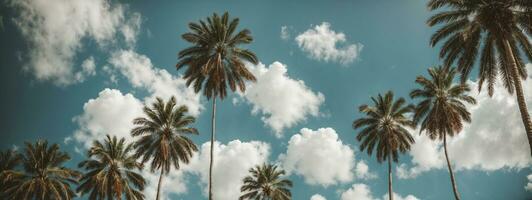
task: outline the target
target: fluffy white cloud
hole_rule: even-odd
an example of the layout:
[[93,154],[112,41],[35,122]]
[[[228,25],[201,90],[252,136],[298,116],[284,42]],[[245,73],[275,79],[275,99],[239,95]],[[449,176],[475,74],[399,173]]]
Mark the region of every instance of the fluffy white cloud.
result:
[[526,187],[524,187],[526,191],[532,191],[532,174],[529,174],[527,177],[528,183],[524,186]]
[[304,120],[309,116],[319,116],[319,106],[325,101],[323,94],[314,92],[309,88],[305,84],[302,80],[291,79],[287,74],[287,66],[279,62],[274,62],[266,68],[265,64],[259,63],[258,65],[248,64],[248,67],[257,79],[257,83],[250,83],[247,88],[245,93],[241,94],[249,103],[253,105],[252,113],[255,114],[261,113],[263,122],[268,126],[272,128],[278,137],[280,137],[284,128],[288,128]]
[[286,40],[290,39],[290,34],[288,29],[290,29],[286,26],[282,26],[281,28],[281,32],[280,35],[281,39]]
[[356,178],[361,179],[365,179],[365,180],[377,178],[377,174],[370,172],[369,167],[365,162],[366,161],[360,161],[356,164],[355,169],[355,174]]
[[[182,194],[187,192],[187,183],[185,177],[185,169],[188,165],[182,165],[183,167],[178,170],[172,169],[169,174],[163,176],[161,191],[161,200],[170,200],[169,195],[173,194],[176,195]],[[157,188],[159,179],[159,173],[155,172],[153,173],[149,171],[149,166],[146,166],[145,169],[141,173],[147,182],[146,188],[144,190],[145,199],[156,199]]]
[[200,95],[196,94],[192,89],[186,86],[186,81],[182,78],[171,75],[168,71],[154,67],[149,58],[130,50],[122,50],[114,53],[108,61],[135,87],[145,89],[152,95],[145,99],[146,102],[149,102],[156,97],[161,97],[166,100],[171,96],[175,96],[177,101],[177,105],[187,105],[191,115],[197,116],[202,108],[200,101]]
[[306,183],[313,185],[321,185],[325,187],[331,185],[341,182],[348,182],[354,179],[353,170],[355,164],[354,151],[348,146],[343,144],[339,138],[335,130],[331,128],[321,128],[315,131],[304,127],[299,134],[292,136],[288,144],[287,153],[280,156],[280,161],[288,173],[294,173],[303,176]]
[[307,30],[296,37],[295,39],[302,51],[307,52],[309,57],[320,61],[334,61],[346,65],[353,62],[359,55],[364,45],[358,43],[354,44],[347,44],[342,47],[336,46],[346,42],[346,37],[344,33],[340,32],[338,33],[331,29],[329,22],[324,22],[320,25],[317,25],[312,28]]
[[[213,180],[213,194],[215,199],[224,200],[236,200],[240,195],[240,188],[242,184],[242,179],[249,174],[248,170],[257,165],[267,162],[270,152],[270,148],[269,144],[257,141],[246,142],[242,142],[237,139],[226,144],[220,144],[219,142],[215,142],[214,147],[214,159]],[[206,196],[208,188],[210,148],[210,142],[207,142],[202,145],[198,155],[194,156],[187,170],[191,173],[199,175]]]
[[313,194],[315,195],[311,196],[310,200],[326,200],[326,198],[319,194]]
[[[354,184],[352,187],[345,191],[341,194],[341,200],[379,200],[379,198],[375,198],[372,194],[370,189],[368,185],[362,184]],[[408,195],[404,197],[399,195],[395,193],[393,193],[394,200],[419,200],[418,198],[412,195]],[[384,200],[388,199],[388,193],[387,193],[381,198]]]
[[[82,114],[74,118],[74,121],[79,125],[79,129],[75,131],[73,136],[74,140],[84,145],[84,147],[89,148],[92,144],[93,140],[104,138],[106,134],[114,135],[121,137],[130,138],[130,131],[133,127],[132,119],[144,115],[142,110],[143,104],[131,94],[123,94],[118,90],[107,88],[100,92],[97,98],[91,99],[84,104]],[[71,139],[65,139],[66,141]]]
[[28,62],[24,68],[29,71],[39,80],[51,81],[59,85],[67,85],[83,81],[85,74],[79,72],[85,70],[75,66],[74,59],[83,46],[82,40],[90,39],[96,42],[100,47],[104,47],[115,42],[120,37],[131,46],[134,42],[141,22],[139,13],[128,13],[126,7],[119,3],[112,5],[106,0],[94,0],[90,1],[80,0],[12,0],[9,5],[16,9],[19,14],[14,21],[24,37],[29,43]]
[[[477,100],[477,105],[467,106],[472,115],[472,123],[465,125],[464,130],[457,136],[449,141],[448,148],[451,160],[457,170],[468,170],[472,169],[490,171],[506,168],[521,169],[530,166],[532,162],[529,152],[528,142],[520,116],[515,96],[507,93],[505,89],[501,84],[497,84],[495,90],[495,94],[490,98],[485,90],[479,93],[475,89],[471,93]],[[416,142],[412,147],[410,154],[412,156],[414,165],[409,169],[405,164],[398,168],[398,174],[400,178],[411,178],[425,171],[436,169],[444,168],[444,163],[443,150],[440,142],[431,142],[425,135],[417,136]],[[525,97],[528,105],[532,105],[532,93],[527,91],[532,91],[532,79],[523,80],[523,89],[525,92]],[[532,64],[527,64],[529,75],[532,78]],[[477,82],[468,81],[472,88],[477,88]],[[529,107],[529,112],[532,112],[532,108]]]

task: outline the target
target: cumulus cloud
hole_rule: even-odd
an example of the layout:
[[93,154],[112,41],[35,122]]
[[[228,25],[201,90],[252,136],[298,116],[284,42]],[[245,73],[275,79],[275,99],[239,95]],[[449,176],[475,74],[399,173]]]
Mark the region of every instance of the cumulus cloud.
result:
[[58,85],[67,85],[84,81],[85,73],[79,73],[84,71],[73,61],[82,48],[82,40],[89,39],[96,42],[99,47],[105,47],[121,38],[130,46],[135,42],[137,33],[140,26],[140,14],[128,12],[127,7],[119,3],[112,5],[106,0],[95,0],[91,1],[79,0],[13,0],[8,4],[17,10],[18,15],[14,18],[14,22],[30,45],[29,52],[27,52],[28,61],[23,69],[32,73],[38,80],[51,81]]
[[[246,142],[242,142],[238,140],[234,140],[226,144],[215,142],[214,147],[214,159],[213,180],[213,194],[215,199],[224,200],[236,200],[240,195],[240,188],[242,184],[242,179],[249,174],[248,170],[257,165],[267,162],[270,151],[270,147],[267,143],[256,141]],[[208,188],[210,148],[210,141],[202,145],[198,155],[195,155],[189,165],[188,171],[191,173],[196,174],[200,176],[201,183],[204,189],[204,193],[206,196]]]
[[[346,35],[341,32],[337,32],[331,29],[331,25],[327,22],[323,22],[321,25],[317,25],[312,28],[307,30],[296,37],[295,39],[298,45],[303,52],[307,53],[310,58],[320,61],[324,61],[328,62],[331,61],[346,65],[353,62],[359,55],[364,45],[358,43],[350,44],[346,42]],[[341,48],[337,45],[343,46]],[[347,43],[343,45],[342,43]]]
[[325,187],[342,182],[343,183],[348,182],[353,180],[353,169],[355,164],[354,151],[348,146],[342,143],[334,129],[330,128],[322,128],[315,130],[304,128],[297,134],[292,136],[288,143],[287,152],[280,156],[280,161],[288,173],[294,173],[303,176],[306,183],[313,185],[321,185]]
[[[182,168],[178,170],[172,169],[169,174],[168,174],[163,177],[161,191],[161,200],[170,200],[169,195],[177,195],[182,194],[187,192],[187,183],[185,177],[185,170],[188,165],[182,165]],[[155,172],[151,172],[147,166],[141,173],[146,180],[147,184],[144,190],[145,199],[156,199],[157,188],[159,179],[159,173]]]
[[[144,115],[142,110],[143,104],[131,94],[123,94],[119,90],[106,88],[99,93],[98,97],[88,100],[84,105],[82,114],[74,118],[74,120],[80,128],[74,132],[73,138],[78,142],[84,145],[84,147],[89,148],[92,144],[93,140],[97,139],[104,138],[106,134],[114,135],[121,137],[130,138],[130,131],[133,127],[132,119]],[[66,141],[71,139],[65,139]]]
[[314,194],[316,195],[311,196],[310,200],[326,200],[326,198],[319,194]]
[[202,108],[200,101],[200,95],[195,93],[192,88],[186,87],[186,81],[181,77],[177,77],[172,75],[166,70],[154,67],[151,61],[147,56],[139,54],[130,50],[122,50],[114,53],[109,60],[109,63],[117,69],[129,82],[133,87],[147,90],[151,95],[146,98],[145,101],[149,102],[156,97],[167,99],[174,95],[177,101],[177,105],[187,105],[191,115],[197,116]]
[[[375,198],[372,193],[368,185],[364,184],[353,184],[353,186],[341,194],[341,200],[379,200],[379,198]],[[404,197],[396,193],[393,193],[394,200],[419,200],[418,198],[412,195],[408,195]],[[381,198],[384,200],[388,199],[388,193],[387,193]]]
[[524,186],[526,187],[524,187],[526,191],[532,191],[532,174],[529,174],[527,177],[528,183]]
[[369,167],[365,162],[366,161],[360,161],[356,164],[355,169],[355,174],[356,178],[361,179],[367,180],[377,178],[377,174],[372,172],[370,172]]
[[281,39],[286,40],[290,39],[289,27],[285,26],[283,26],[281,27],[281,31],[280,35]]
[[257,65],[250,64],[246,65],[257,78],[257,82],[248,84],[245,94],[241,94],[247,102],[253,105],[252,114],[262,114],[262,121],[268,126],[273,129],[277,136],[280,137],[283,129],[291,127],[297,123],[303,121],[309,116],[319,116],[319,106],[325,101],[324,95],[319,92],[314,92],[309,88],[305,84],[302,80],[292,79],[287,74],[287,66],[279,62],[275,62],[267,67],[261,63]]
[[[472,123],[465,125],[464,129],[460,134],[449,141],[448,148],[451,160],[457,170],[477,170],[490,171],[507,168],[516,169],[521,169],[530,166],[532,159],[529,154],[529,147],[524,128],[522,123],[515,96],[508,94],[502,84],[497,84],[495,89],[497,92],[490,98],[485,90],[479,93],[475,90],[470,93],[477,99],[477,105],[467,106],[472,115]],[[409,167],[403,165],[398,168],[398,174],[400,178],[412,178],[421,173],[433,169],[439,169],[444,167],[443,149],[440,142],[432,142],[425,135],[417,136],[416,142],[409,153],[412,157],[413,161],[413,166]],[[525,97],[528,105],[532,105],[532,93],[525,91],[532,91],[532,79],[523,80],[523,89],[525,92]],[[527,64],[529,75],[532,78],[532,64]],[[472,88],[477,88],[477,82],[468,81]],[[531,107],[528,112],[532,112]]]

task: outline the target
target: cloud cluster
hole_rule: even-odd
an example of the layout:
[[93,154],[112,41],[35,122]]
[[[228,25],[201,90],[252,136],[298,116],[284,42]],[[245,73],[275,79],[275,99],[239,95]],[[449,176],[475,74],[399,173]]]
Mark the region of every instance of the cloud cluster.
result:
[[[368,185],[364,184],[353,184],[352,187],[345,191],[341,194],[341,200],[379,200],[379,198],[375,198],[372,193]],[[418,198],[412,195],[408,195],[404,197],[396,193],[393,193],[394,200],[419,200]],[[388,199],[388,193],[385,193],[387,194],[383,195],[382,199]]]
[[[529,154],[530,150],[516,100],[514,95],[508,94],[502,84],[497,84],[495,89],[496,91],[493,97],[489,97],[486,91],[478,92],[474,89],[470,95],[474,96],[477,100],[477,105],[467,106],[472,115],[472,123],[465,125],[464,129],[460,134],[449,141],[448,148],[450,157],[457,170],[467,170],[472,169],[490,171],[506,168],[521,169],[530,166],[532,159]],[[412,178],[425,171],[443,168],[444,163],[443,150],[440,142],[434,142],[429,140],[425,135],[417,136],[416,141],[409,153],[412,157],[414,166],[410,168],[405,165],[398,167],[398,174],[400,178]],[[532,79],[528,79],[522,83],[525,96],[528,105],[532,105],[532,93],[525,91],[532,91]],[[532,64],[527,64],[528,71],[532,78]],[[477,88],[477,83],[470,81],[471,88]],[[529,113],[532,110],[529,106]]]
[[127,12],[127,7],[119,3],[112,5],[106,0],[95,0],[91,1],[79,0],[11,0],[8,4],[18,11],[18,15],[14,18],[14,22],[30,45],[29,52],[27,52],[28,61],[23,69],[32,73],[38,80],[51,81],[58,85],[66,85],[81,82],[88,76],[94,74],[82,67],[75,67],[74,59],[83,47],[82,40],[89,39],[96,42],[99,47],[106,47],[121,37],[129,45],[135,43],[136,37],[141,21],[140,14]]
[[331,25],[327,22],[323,22],[321,25],[317,25],[296,36],[295,40],[302,51],[308,54],[310,58],[321,61],[327,61],[337,62],[343,65],[346,65],[353,62],[359,55],[364,45],[358,43],[352,44],[346,44],[339,48],[338,45],[342,45],[342,43],[346,43],[346,35],[341,32],[337,32],[331,29]]
[[187,105],[192,116],[197,116],[203,107],[200,102],[200,95],[195,93],[193,89],[186,86],[186,81],[181,77],[177,77],[170,74],[167,70],[154,67],[151,61],[147,56],[139,54],[131,50],[122,50],[114,53],[109,60],[109,63],[117,69],[128,81],[133,87],[147,90],[151,95],[145,99],[146,102],[150,102],[156,97],[160,97],[166,100],[172,96],[175,96],[177,101],[177,105]]
[[526,191],[532,191],[532,174],[529,174],[527,177],[528,183],[524,186],[526,187],[524,187]]
[[275,62],[267,67],[261,63],[257,65],[247,64],[248,69],[256,76],[257,82],[248,84],[246,91],[243,95],[244,99],[253,106],[252,113],[255,114],[261,113],[263,122],[268,126],[273,129],[277,136],[280,137],[283,129],[291,127],[297,123],[305,120],[309,116],[319,116],[319,106],[325,101],[324,95],[318,92],[314,92],[309,88],[305,84],[302,80],[292,79],[287,74],[287,66],[279,62]]
[[334,129],[330,128],[322,128],[315,130],[303,128],[299,134],[293,135],[289,141],[286,154],[280,155],[280,160],[284,168],[289,173],[294,173],[303,176],[306,183],[313,185],[320,185],[325,187],[330,185],[352,181],[354,176],[353,169],[355,164],[354,151],[348,146],[342,143]]

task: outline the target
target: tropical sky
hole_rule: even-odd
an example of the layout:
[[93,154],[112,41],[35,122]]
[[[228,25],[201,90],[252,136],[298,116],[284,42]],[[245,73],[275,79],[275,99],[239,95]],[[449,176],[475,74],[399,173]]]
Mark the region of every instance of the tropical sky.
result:
[[[266,162],[277,164],[287,171],[289,179],[294,181],[292,192],[294,200],[334,200],[383,199],[387,193],[387,165],[360,151],[355,137],[357,133],[351,126],[353,121],[362,116],[357,109],[359,105],[370,103],[370,97],[391,90],[404,98],[415,86],[415,76],[426,75],[426,68],[440,64],[438,56],[439,46],[429,47],[429,38],[436,28],[429,28],[425,22],[431,14],[422,0],[372,1],[353,0],[307,1],[258,0],[131,1],[83,0],[3,0],[0,9],[0,92],[1,150],[22,148],[25,141],[32,142],[42,138],[59,145],[73,157],[68,167],[76,167],[84,158],[93,140],[103,140],[106,134],[124,137],[131,141],[132,119],[143,116],[142,107],[157,97],[168,98],[175,96],[179,105],[187,105],[191,114],[199,119],[194,125],[201,134],[191,137],[200,149],[189,164],[171,172],[164,180],[163,195],[166,199],[206,199],[208,172],[211,106],[207,99],[187,88],[181,74],[175,67],[178,52],[189,46],[180,36],[188,30],[187,24],[226,11],[240,19],[239,29],[248,28],[255,40],[247,47],[258,55],[260,64],[246,64],[257,78],[257,83],[249,83],[246,93],[233,93],[217,105],[217,139],[215,145],[214,193],[217,200],[234,200],[238,198],[242,179],[251,167]],[[471,90],[479,104],[469,107],[473,120],[458,136],[450,140],[449,153],[455,169],[458,187],[463,199],[523,200],[532,198],[532,160],[515,99],[500,84],[492,99],[483,91]],[[453,198],[450,182],[440,142],[433,141],[413,130],[416,141],[410,152],[403,154],[394,166],[394,190],[397,200],[447,200]],[[157,174],[143,170],[149,183],[144,192],[150,200],[156,195]],[[532,64],[528,64],[529,78],[523,85],[528,104],[532,106]],[[476,78],[468,82],[476,89]]]

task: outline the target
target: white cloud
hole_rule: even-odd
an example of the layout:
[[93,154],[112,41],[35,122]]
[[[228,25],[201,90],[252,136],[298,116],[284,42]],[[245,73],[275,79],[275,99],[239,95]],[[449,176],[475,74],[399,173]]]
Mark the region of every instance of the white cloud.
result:
[[241,94],[247,101],[253,105],[252,113],[255,114],[261,113],[263,122],[268,126],[272,128],[278,137],[280,137],[283,129],[291,127],[297,123],[305,120],[309,116],[319,116],[319,106],[325,101],[323,94],[314,92],[309,88],[305,84],[302,80],[291,79],[287,74],[287,66],[279,62],[274,62],[266,68],[264,64],[260,63],[257,65],[247,64],[248,67],[257,79],[257,83],[250,83],[247,88],[245,94]]
[[355,169],[355,174],[356,178],[366,180],[373,179],[377,178],[377,174],[370,172],[369,167],[364,161],[360,161],[356,164]]
[[[213,180],[213,194],[215,199],[224,200],[236,200],[240,195],[240,188],[242,184],[242,179],[249,174],[247,170],[258,165],[267,162],[270,151],[270,147],[269,144],[257,141],[246,142],[242,142],[238,140],[234,140],[226,144],[220,144],[219,142],[215,142],[214,149],[214,159]],[[205,195],[207,194],[209,169],[210,141],[202,145],[198,155],[194,156],[187,170],[200,176]]]
[[285,26],[283,26],[281,27],[281,31],[280,35],[281,39],[286,40],[290,39],[289,27]]
[[[131,138],[130,131],[134,126],[132,122],[134,118],[144,115],[142,110],[143,104],[131,94],[122,94],[119,90],[106,88],[100,92],[97,98],[91,99],[84,104],[82,114],[74,118],[74,121],[79,125],[79,129],[75,131],[73,137],[75,141],[84,145],[85,148],[89,148],[94,140],[104,138],[106,134],[115,135],[119,137]],[[65,139],[66,142],[72,139]]]
[[[451,160],[457,170],[477,170],[490,171],[502,169],[521,169],[530,166],[532,162],[529,152],[530,152],[524,128],[520,116],[515,96],[507,93],[505,88],[501,84],[497,84],[494,95],[490,98],[485,90],[479,93],[475,89],[471,93],[477,100],[477,105],[467,106],[472,115],[472,123],[465,125],[464,129],[459,135],[454,138],[450,139],[448,146],[449,154]],[[412,147],[410,154],[413,158],[414,167],[408,168],[405,164],[398,168],[398,174],[400,178],[411,178],[425,171],[444,168],[444,163],[443,150],[441,146],[441,142],[431,142],[425,135],[417,136],[416,142]],[[532,105],[532,93],[527,91],[532,91],[532,79],[528,79],[522,82],[526,100],[528,105]],[[529,76],[532,76],[532,64],[527,64]],[[471,88],[477,88],[477,83],[470,81]],[[532,111],[530,106],[528,112]]]
[[346,44],[342,47],[338,47],[338,45],[342,45],[342,43],[346,43],[346,35],[341,32],[336,32],[330,28],[330,23],[324,21],[321,25],[317,25],[312,28],[307,30],[296,37],[295,39],[302,51],[306,52],[310,58],[321,61],[331,61],[346,65],[353,62],[359,55],[364,45],[358,43],[354,44]]
[[90,1],[80,0],[11,0],[10,5],[18,11],[19,15],[14,18],[14,22],[21,31],[22,35],[29,43],[28,61],[24,68],[33,74],[38,80],[51,81],[58,85],[67,85],[84,81],[84,74],[79,72],[83,70],[75,66],[74,58],[82,49],[82,40],[89,39],[94,41],[102,48],[122,38],[131,46],[135,42],[136,34],[140,26],[140,17],[138,13],[129,14],[125,6],[118,3],[111,5],[107,0],[94,0]]
[[[184,170],[187,166],[183,165],[182,169],[176,170],[173,167],[169,174],[163,176],[162,184],[161,189],[161,200],[170,200],[169,195],[173,194],[176,195],[182,194],[187,192],[187,182],[186,182]],[[157,188],[159,179],[159,173],[157,172],[151,173],[147,165],[141,173],[147,182],[147,184],[144,190],[145,199],[156,199]]]
[[[368,185],[362,184],[353,184],[353,186],[341,194],[341,200],[380,200],[377,198],[373,197],[373,195]],[[397,194],[398,193],[393,193],[394,200],[419,200],[418,198],[412,195],[408,195],[404,197]],[[387,200],[388,198],[388,193],[386,193],[382,198],[383,200]]]
[[124,50],[113,53],[109,61],[135,88],[139,88],[146,89],[151,95],[144,100],[149,102],[156,97],[160,97],[166,100],[171,96],[175,96],[177,101],[177,105],[187,105],[192,116],[197,116],[203,107],[200,102],[200,95],[195,93],[192,88],[186,87],[186,81],[181,77],[172,76],[168,71],[154,67],[149,58],[130,50]]
[[326,200],[326,198],[319,194],[313,194],[315,195],[311,196],[310,200]]
[[532,191],[532,174],[529,174],[527,177],[528,183],[527,181],[527,185],[524,186],[526,187],[524,187],[526,191]]
[[306,183],[313,185],[321,185],[325,187],[341,182],[345,183],[353,180],[353,170],[355,162],[354,151],[348,146],[343,144],[339,138],[335,130],[331,128],[321,128],[315,131],[307,128],[302,128],[299,134],[292,136],[289,142],[286,154],[280,155],[280,161],[288,173],[294,173],[303,176]]

